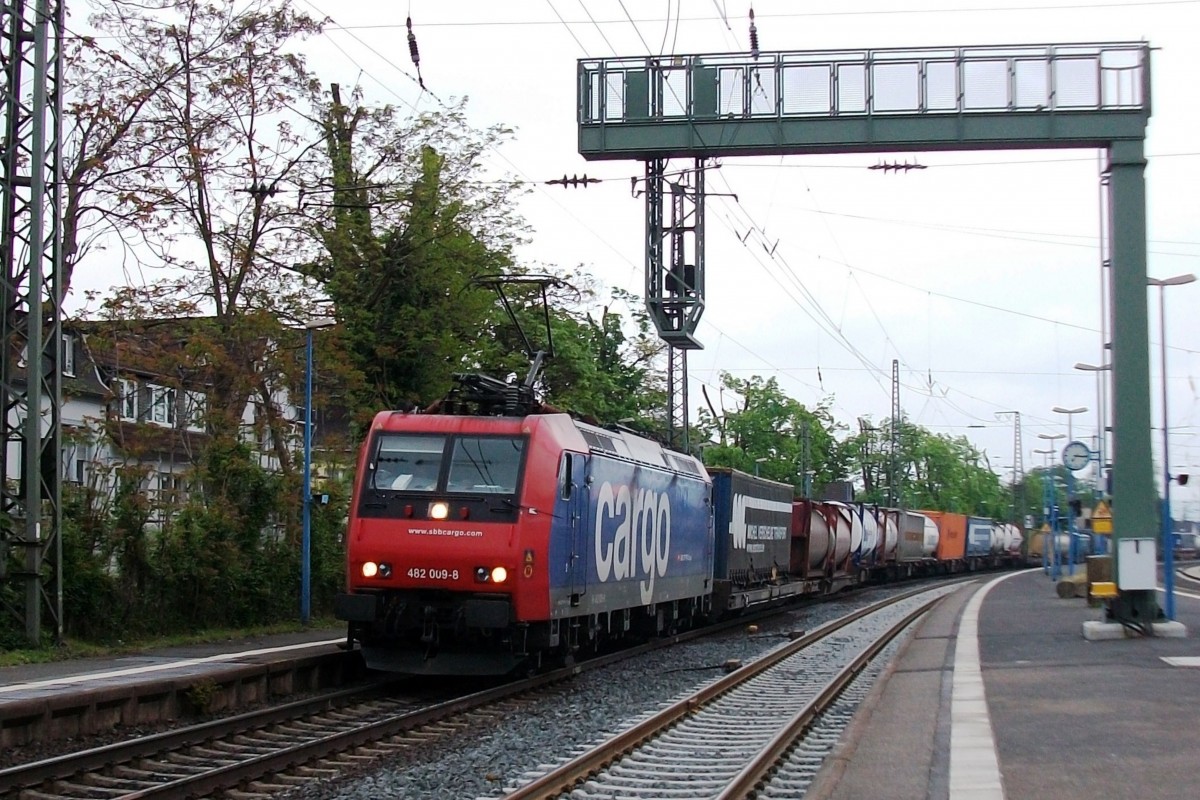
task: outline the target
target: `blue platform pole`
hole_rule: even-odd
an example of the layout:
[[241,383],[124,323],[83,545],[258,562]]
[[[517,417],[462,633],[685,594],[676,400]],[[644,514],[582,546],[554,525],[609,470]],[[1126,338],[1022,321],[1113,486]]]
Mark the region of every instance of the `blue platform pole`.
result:
[[1053,566],[1055,558],[1055,531],[1051,521],[1051,510],[1053,502],[1051,496],[1050,475],[1048,471],[1043,477],[1043,506],[1044,514],[1043,519],[1044,527],[1049,529],[1048,533],[1043,544],[1044,564],[1044,570],[1046,574],[1053,575]]
[[[1044,574],[1050,575],[1051,551],[1053,544],[1053,530],[1047,532],[1043,532],[1042,555],[1043,567]],[[1050,501],[1047,480],[1047,475],[1043,473],[1043,528],[1048,529]]]
[[1073,472],[1068,470],[1067,474],[1068,520],[1068,530],[1069,540],[1068,555],[1069,563],[1068,574],[1073,576],[1075,563],[1077,559],[1075,521],[1074,510],[1071,504],[1074,494],[1074,487]]
[[1056,581],[1060,579],[1062,574],[1061,564],[1062,558],[1058,551],[1057,542],[1057,535],[1059,531],[1060,524],[1057,501],[1057,488],[1054,481],[1053,474],[1051,474],[1050,484],[1051,486],[1051,520],[1052,538],[1054,542],[1052,564],[1052,580]]

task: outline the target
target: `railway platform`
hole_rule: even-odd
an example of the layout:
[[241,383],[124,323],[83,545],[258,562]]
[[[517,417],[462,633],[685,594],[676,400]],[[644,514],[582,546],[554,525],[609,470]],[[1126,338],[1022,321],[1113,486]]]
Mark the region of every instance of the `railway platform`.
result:
[[331,686],[365,673],[360,656],[337,648],[346,639],[344,626],[320,627],[298,632],[250,637],[218,642],[148,650],[134,655],[78,659],[0,668],[0,751],[42,741],[94,733],[118,726],[151,726],[193,714],[233,710],[265,700]]
[[1052,580],[1039,569],[975,581],[947,598],[925,619],[873,691],[805,797],[821,800],[1046,800],[1093,800],[1098,797],[1176,800],[1197,795],[1197,755],[1200,751],[1200,727],[1195,724],[1194,704],[1200,682],[1200,567],[1181,569],[1176,582],[1176,617],[1188,629],[1186,638],[1136,638],[1087,642],[1082,623],[1101,619],[1102,609],[1089,607],[1084,598],[1061,599]]

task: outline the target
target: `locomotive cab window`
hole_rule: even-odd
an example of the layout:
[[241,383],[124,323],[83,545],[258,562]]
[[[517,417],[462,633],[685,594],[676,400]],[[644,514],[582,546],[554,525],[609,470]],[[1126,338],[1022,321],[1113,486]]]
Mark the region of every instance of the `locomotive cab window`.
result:
[[572,493],[573,481],[572,466],[573,462],[571,453],[563,453],[560,469],[560,495],[562,499],[569,500]]
[[433,491],[437,489],[444,453],[446,436],[418,436],[394,434],[381,434],[378,439],[378,448],[373,462],[369,465],[371,487],[380,490],[409,491]]
[[524,449],[524,439],[517,437],[489,437],[461,436],[454,439],[450,461],[447,490],[453,492],[515,495],[517,488]]

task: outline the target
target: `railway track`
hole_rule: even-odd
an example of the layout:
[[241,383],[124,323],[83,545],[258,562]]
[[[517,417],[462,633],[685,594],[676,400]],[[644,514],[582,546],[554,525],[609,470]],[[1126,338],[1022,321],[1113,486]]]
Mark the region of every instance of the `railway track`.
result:
[[776,608],[663,639],[491,689],[438,700],[390,695],[406,682],[395,678],[376,685],[343,691],[0,770],[0,800],[60,800],[64,798],[154,798],[203,797],[222,794],[232,798],[269,797],[318,777],[333,777],[350,768],[361,767],[411,746],[435,744],[438,739],[516,711],[518,705],[540,690],[551,691],[554,686],[583,672],[702,636],[710,636],[781,612]]
[[[944,588],[909,593],[877,603],[832,622],[711,683],[552,770],[508,789],[505,800],[548,800],[568,795],[574,800],[605,800],[669,796],[729,800],[751,796],[775,798],[801,797],[823,759],[812,755],[829,751],[829,733],[812,731],[812,724],[850,685],[876,654],[950,590]],[[823,741],[805,742],[806,732]]]
[[413,746],[429,744],[467,728],[482,725],[513,710],[516,697],[546,689],[576,674],[582,668],[574,667],[464,695],[439,700],[428,695],[389,696],[403,680],[393,679],[374,686],[349,690],[14,767],[0,771],[0,798],[7,800],[60,800],[64,798],[166,798],[224,796],[234,798],[269,797],[318,777],[330,777]]

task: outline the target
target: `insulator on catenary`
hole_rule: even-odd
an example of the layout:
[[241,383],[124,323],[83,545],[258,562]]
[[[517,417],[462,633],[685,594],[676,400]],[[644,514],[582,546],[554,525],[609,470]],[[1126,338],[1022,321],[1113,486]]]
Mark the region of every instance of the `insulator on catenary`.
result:
[[410,55],[412,61],[417,70],[418,83],[423,90],[425,88],[420,71],[420,57],[416,37],[412,29],[412,20],[410,15],[406,20],[406,24],[408,31],[407,36]]
[[752,7],[749,12],[750,24],[749,30],[750,40],[750,49],[752,57],[757,60],[759,53],[759,45],[757,28],[754,22],[754,13]]

